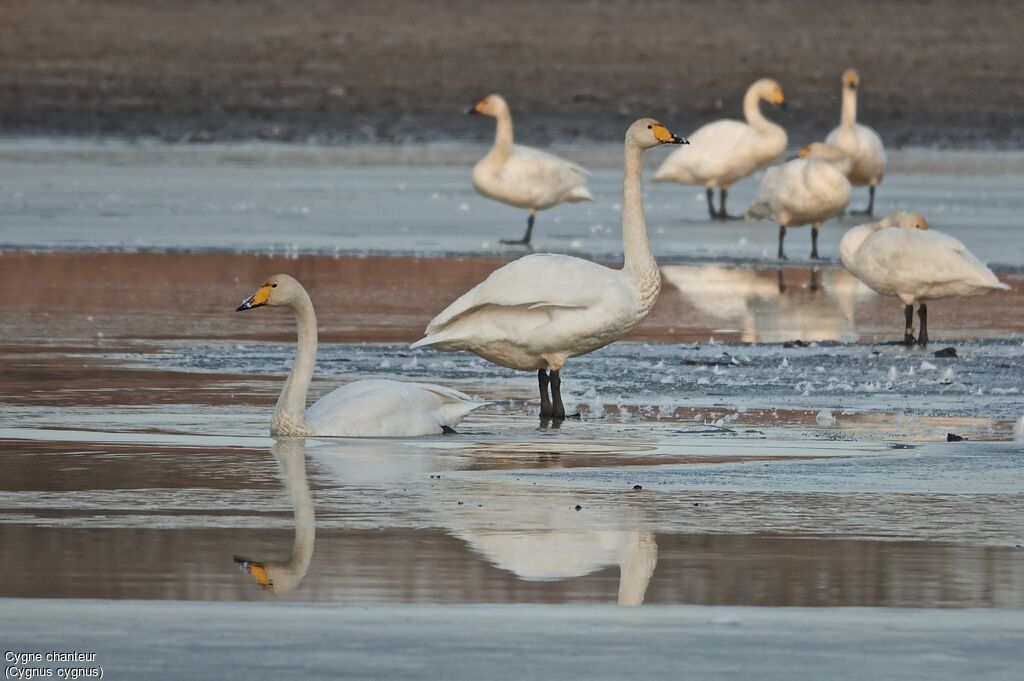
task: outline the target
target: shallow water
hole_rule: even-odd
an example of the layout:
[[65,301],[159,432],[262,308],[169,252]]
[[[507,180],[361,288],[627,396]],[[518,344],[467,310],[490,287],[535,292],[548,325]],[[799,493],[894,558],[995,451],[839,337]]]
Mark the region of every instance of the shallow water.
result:
[[[931,348],[903,348],[901,306],[866,290],[833,263],[775,265],[773,229],[763,224],[709,225],[695,191],[659,185],[648,188],[649,219],[666,280],[656,309],[631,339],[570,362],[563,375],[568,404],[584,416],[556,427],[535,418],[535,378],[492,366],[470,355],[407,350],[431,315],[519,251],[494,246],[498,238],[519,232],[522,215],[474,196],[463,169],[430,160],[410,169],[290,156],[267,158],[267,150],[118,148],[115,153],[57,146],[43,151],[6,148],[0,155],[0,268],[5,275],[0,346],[0,597],[382,603],[577,603],[994,608],[1024,608],[1024,449],[1011,432],[1024,407],[1023,241],[1014,233],[1022,169],[974,159],[971,174],[952,174],[960,165],[919,154],[883,186],[882,207],[930,205],[932,225],[958,234],[1014,288],[1008,293],[931,305]],[[293,321],[279,310],[234,314],[237,303],[272,271],[292,271],[309,287],[320,317],[321,345],[313,398],[344,381],[368,377],[430,379],[493,402],[464,421],[457,436],[402,440],[275,441],[266,436],[270,413],[293,354]],[[618,172],[598,162],[592,184],[600,201],[541,214],[538,247],[616,260]],[[823,251],[833,255],[840,231],[834,223],[823,231]],[[742,207],[757,185],[747,181],[730,198]],[[798,231],[786,243],[800,256],[805,237]],[[950,345],[957,357],[932,354]],[[947,444],[948,432],[968,439]]]

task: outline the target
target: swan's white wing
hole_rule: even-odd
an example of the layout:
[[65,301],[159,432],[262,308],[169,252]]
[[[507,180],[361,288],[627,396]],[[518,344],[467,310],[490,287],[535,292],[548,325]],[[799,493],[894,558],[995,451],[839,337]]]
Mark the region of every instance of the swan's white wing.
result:
[[858,268],[864,276],[860,277],[870,286],[881,292],[893,292],[923,296],[971,295],[982,292],[986,289],[1006,288],[984,264],[968,251],[960,241],[951,236],[932,230],[925,231],[906,228],[892,227],[878,230],[866,239],[857,253]]
[[347,384],[327,394],[307,409],[306,415],[316,435],[328,436],[375,437],[412,436],[440,434],[443,426],[454,427],[466,414],[486,403],[474,401],[459,391],[436,385],[384,380],[364,380]]
[[529,197],[529,202],[535,205],[543,205],[560,200],[585,200],[593,198],[585,186],[585,176],[588,172],[580,166],[540,150],[514,145],[512,153],[500,170],[501,181],[509,186],[517,189],[519,193]]
[[426,330],[427,335],[435,333],[462,316],[484,306],[539,308],[543,307],[586,308],[601,300],[606,283],[616,280],[620,272],[576,257],[553,254],[532,254],[509,263],[495,271],[485,280],[456,300],[432,320]]
[[743,122],[732,120],[719,120],[701,127],[689,137],[689,145],[681,146],[666,158],[655,174],[655,179],[662,180],[667,179],[690,183],[701,183],[728,174],[730,167],[736,162],[737,156],[744,156],[756,145],[757,133],[752,127]]

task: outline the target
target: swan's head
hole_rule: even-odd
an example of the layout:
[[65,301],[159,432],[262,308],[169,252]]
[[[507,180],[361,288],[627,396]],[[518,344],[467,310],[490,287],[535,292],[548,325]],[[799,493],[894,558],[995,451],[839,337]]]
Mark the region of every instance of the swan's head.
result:
[[785,98],[780,84],[776,80],[768,78],[764,78],[757,81],[751,86],[751,90],[762,100],[778,106],[785,105]]
[[303,290],[300,284],[291,276],[284,274],[277,274],[270,277],[248,298],[237,307],[235,311],[242,311],[266,305],[274,306],[289,305],[298,298]]
[[647,149],[664,144],[689,144],[688,140],[677,136],[670,132],[666,126],[653,119],[644,118],[636,121],[628,128],[626,135],[626,143],[643,149]]
[[491,116],[498,116],[500,113],[508,110],[508,105],[505,99],[501,95],[495,94],[490,94],[478,102],[466,111],[467,114],[475,114]]
[[263,563],[247,559],[236,555],[233,558],[236,565],[245,572],[253,577],[258,585],[263,589],[273,590],[274,586],[274,582],[270,575],[269,569],[267,565]]
[[926,231],[929,227],[928,222],[924,216],[918,213],[902,211],[897,211],[886,216],[879,224],[880,227],[896,227]]
[[854,91],[858,89],[860,81],[859,79],[859,75],[856,69],[850,68],[843,73],[842,80],[844,88]]

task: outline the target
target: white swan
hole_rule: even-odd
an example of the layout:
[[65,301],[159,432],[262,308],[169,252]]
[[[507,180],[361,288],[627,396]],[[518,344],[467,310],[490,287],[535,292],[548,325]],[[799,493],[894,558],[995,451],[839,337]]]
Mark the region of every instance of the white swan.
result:
[[849,157],[835,148],[817,142],[804,147],[800,153],[800,157],[768,170],[763,177],[757,200],[746,213],[748,217],[761,219],[770,217],[780,225],[778,245],[778,259],[786,259],[783,244],[787,228],[810,223],[812,231],[812,249],[810,258],[819,258],[817,246],[819,228],[823,222],[842,213],[850,200],[851,186],[846,176],[851,163]]
[[826,144],[839,148],[851,158],[852,164],[848,177],[853,186],[869,186],[869,205],[864,211],[855,211],[856,213],[872,215],[873,211],[876,187],[882,180],[886,166],[887,160],[882,140],[873,129],[856,122],[857,108],[857,91],[860,80],[856,69],[848,69],[843,75],[842,105],[840,123],[826,138]]
[[497,118],[495,142],[491,149],[474,167],[472,176],[475,189],[484,196],[517,207],[529,209],[526,234],[520,240],[501,240],[506,244],[520,244],[529,245],[537,211],[549,208],[559,204],[594,200],[585,183],[586,170],[580,166],[543,151],[514,144],[511,117],[507,102],[500,95],[490,94],[470,109],[466,113],[488,115]]
[[569,357],[586,354],[625,336],[642,322],[654,305],[661,287],[661,275],[650,248],[644,220],[640,181],[642,155],[645,150],[666,143],[685,143],[653,119],[641,119],[632,124],[625,135],[624,175],[622,209],[624,268],[614,269],[574,257],[551,254],[530,255],[503,266],[440,313],[427,325],[426,336],[411,347],[432,346],[445,351],[468,350],[490,361],[512,369],[538,372],[542,417],[565,418],[560,392],[560,369]]
[[856,226],[847,231],[840,243],[840,256],[845,267],[862,282],[880,294],[898,296],[905,305],[905,344],[913,344],[913,304],[919,302],[920,332],[917,340],[922,346],[928,343],[926,301],[952,297],[981,295],[992,290],[1005,290],[1011,288],[1003,283],[956,238],[930,229],[925,218],[918,213],[894,212],[879,222]]
[[285,594],[293,590],[306,575],[313,555],[315,539],[315,518],[313,501],[306,475],[305,439],[299,438],[286,438],[277,441],[271,451],[277,461],[282,478],[289,493],[293,509],[294,528],[294,539],[290,559],[285,563],[273,563],[257,561],[235,555],[234,562],[243,570],[252,576],[261,588],[270,590],[277,594]]
[[[766,165],[785,151],[787,143],[787,134],[783,128],[764,117],[758,104],[762,100],[778,105],[784,104],[784,95],[777,81],[765,78],[754,82],[748,89],[742,102],[746,123],[733,120],[720,120],[704,125],[689,137],[690,145],[675,151],[667,157],[655,174],[654,181],[672,181],[705,187],[710,219],[726,219],[730,217],[726,210],[727,193],[732,184]],[[720,209],[716,211],[713,204],[713,187],[720,188]]]
[[241,311],[265,305],[290,307],[296,317],[298,328],[298,347],[291,373],[277,402],[271,424],[271,434],[282,436],[327,436],[366,437],[431,435],[449,431],[471,411],[484,405],[455,390],[435,385],[382,380],[363,380],[350,383],[327,394],[307,409],[306,402],[317,353],[317,324],[311,301],[305,289],[293,278],[283,273],[271,277],[236,309]]

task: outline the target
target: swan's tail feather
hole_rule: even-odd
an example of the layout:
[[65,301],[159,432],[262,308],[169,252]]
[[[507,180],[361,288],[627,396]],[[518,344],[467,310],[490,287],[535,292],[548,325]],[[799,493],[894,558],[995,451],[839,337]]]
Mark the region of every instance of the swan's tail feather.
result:
[[589,189],[584,186],[573,188],[569,193],[566,200],[569,202],[594,201],[594,198]]
[[771,211],[768,202],[764,201],[757,201],[748,208],[745,216],[750,219],[766,219],[771,218]]

